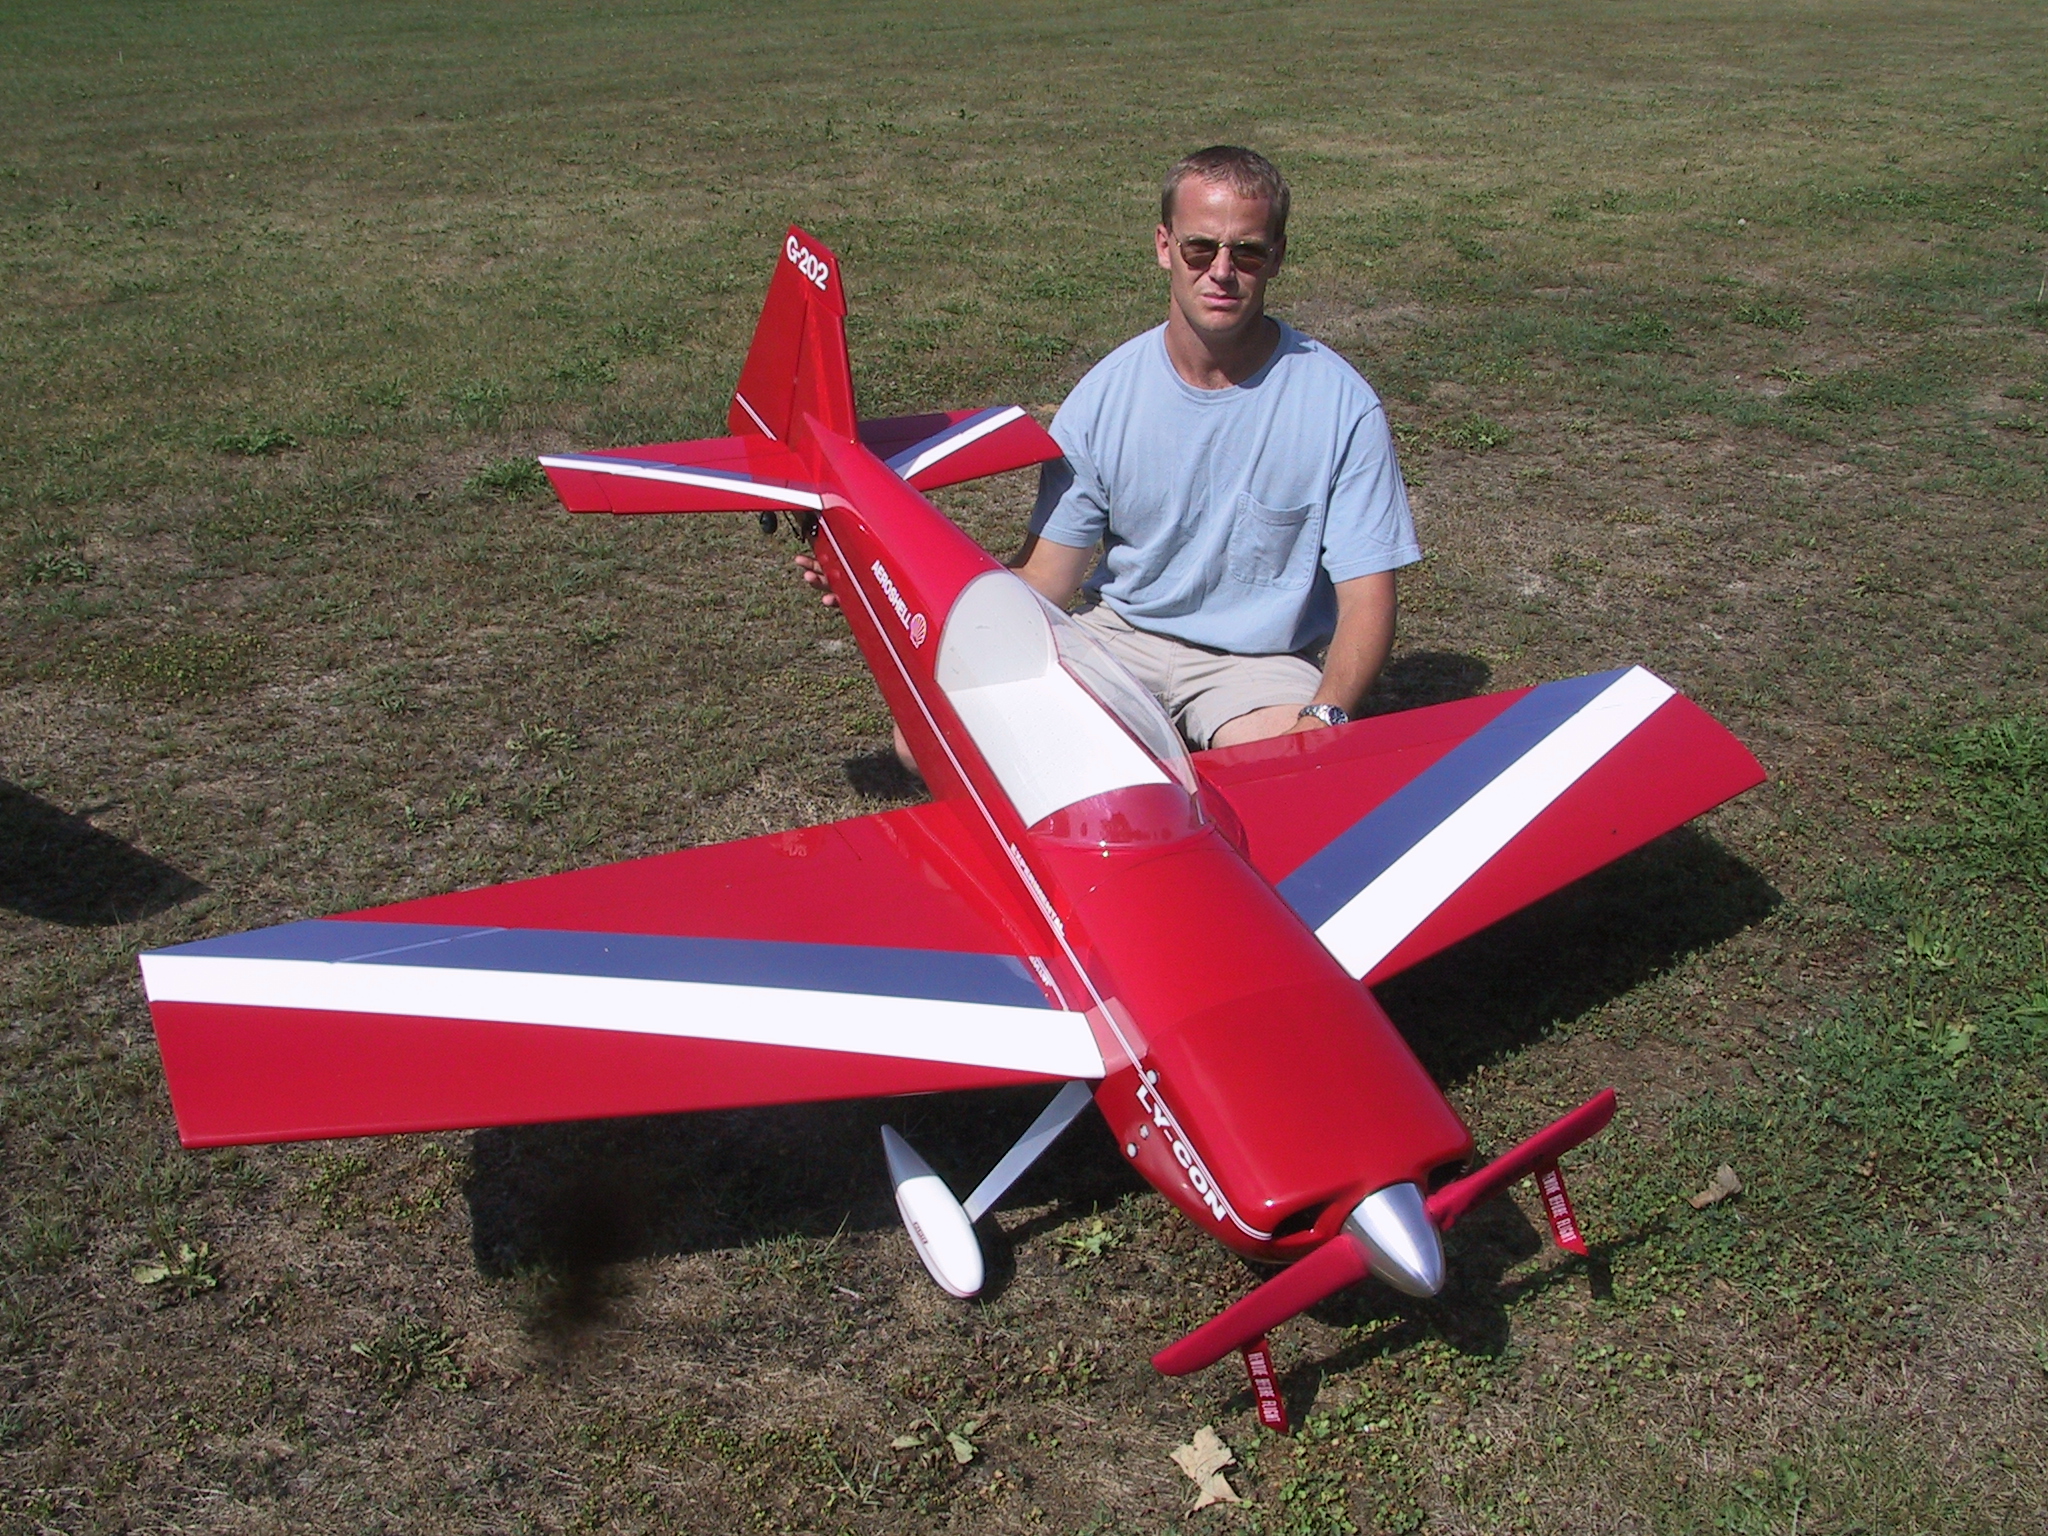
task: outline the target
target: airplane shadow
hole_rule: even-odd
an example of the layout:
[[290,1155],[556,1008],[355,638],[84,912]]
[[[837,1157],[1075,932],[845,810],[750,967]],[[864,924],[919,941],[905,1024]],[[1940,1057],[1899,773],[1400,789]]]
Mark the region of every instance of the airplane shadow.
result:
[[174,867],[93,826],[87,818],[109,807],[92,807],[79,814],[69,814],[18,786],[0,779],[0,906],[37,920],[78,927],[111,926],[148,917],[204,893],[207,887]]
[[[840,1231],[886,1230],[899,1222],[880,1142],[880,1126],[895,1125],[963,1197],[1052,1097],[1052,1087],[1034,1087],[483,1130],[473,1136],[468,1197],[475,1259],[481,1272],[498,1278],[536,1264],[571,1272],[639,1257],[732,1248],[793,1236],[824,1239]],[[1096,1116],[1085,1113],[1013,1188],[1005,1205],[1061,1203],[1054,1225],[1143,1187]],[[984,1222],[992,1295],[1006,1279],[1008,1239]]]
[[1479,1065],[1532,1044],[1555,1024],[1579,1017],[1645,982],[1693,953],[1716,946],[1768,916],[1782,898],[1761,874],[1700,831],[1684,826],[1376,987],[1376,995],[1427,1069],[1441,1083],[1459,1082]]
[[[881,1124],[899,1128],[958,1193],[969,1191],[1051,1096],[1047,1087],[490,1129],[475,1133],[467,1187],[474,1256],[481,1272],[498,1278],[540,1264],[569,1274],[639,1257],[745,1246],[774,1239],[890,1228],[898,1221],[880,1147]],[[1759,874],[1703,834],[1682,828],[1382,986],[1378,996],[1433,1075],[1448,1083],[1624,992],[1695,951],[1720,942],[1767,914],[1779,898]],[[1006,1235],[984,1223],[991,1295],[1008,1282],[1014,1245],[1143,1187],[1097,1117],[1085,1113],[1014,1189],[1006,1205],[1059,1202],[1054,1212]],[[1537,1243],[1509,1201],[1498,1201],[1461,1222],[1450,1246],[1456,1292],[1498,1313],[1494,1324],[1440,1309],[1439,1323],[1479,1342],[1488,1327],[1506,1328],[1497,1279]],[[1409,1306],[1368,1286],[1330,1307]]]
[[[1327,1355],[1303,1357],[1280,1375],[1279,1386],[1290,1416],[1298,1421],[1312,1409],[1324,1382],[1372,1359],[1397,1355],[1434,1335],[1462,1354],[1497,1359],[1510,1347],[1510,1310],[1523,1298],[1562,1286],[1587,1285],[1596,1300],[1611,1299],[1613,1258],[1641,1246],[1668,1229],[1662,1217],[1610,1241],[1593,1243],[1587,1257],[1564,1259],[1511,1281],[1506,1272],[1540,1253],[1548,1241],[1504,1194],[1471,1211],[1445,1239],[1448,1280],[1440,1296],[1426,1301],[1402,1296],[1374,1283],[1357,1286],[1310,1309],[1310,1315],[1327,1326],[1372,1330]],[[1229,1411],[1248,1411],[1254,1406],[1248,1387],[1227,1406]]]

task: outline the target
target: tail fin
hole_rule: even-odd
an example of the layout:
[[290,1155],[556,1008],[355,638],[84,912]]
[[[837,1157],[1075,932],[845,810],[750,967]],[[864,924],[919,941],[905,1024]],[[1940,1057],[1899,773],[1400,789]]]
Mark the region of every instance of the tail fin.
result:
[[763,436],[786,445],[806,412],[827,429],[851,441],[856,435],[857,421],[844,323],[846,305],[836,256],[799,228],[791,225],[768,290],[766,301],[727,416],[730,429],[741,436]]

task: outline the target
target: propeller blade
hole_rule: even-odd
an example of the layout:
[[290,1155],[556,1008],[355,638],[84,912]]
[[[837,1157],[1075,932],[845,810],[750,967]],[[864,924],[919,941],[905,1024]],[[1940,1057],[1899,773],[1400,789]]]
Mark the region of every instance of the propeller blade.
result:
[[1596,1135],[1610,1122],[1616,1110],[1616,1094],[1609,1088],[1475,1173],[1444,1186],[1428,1197],[1426,1207],[1430,1219],[1439,1231],[1448,1230],[1460,1217],[1504,1187],[1558,1159],[1560,1155]]
[[1328,1297],[1369,1276],[1372,1261],[1364,1243],[1345,1229],[1339,1234],[1183,1338],[1156,1353],[1152,1362],[1163,1375],[1188,1375],[1259,1339],[1276,1326]]

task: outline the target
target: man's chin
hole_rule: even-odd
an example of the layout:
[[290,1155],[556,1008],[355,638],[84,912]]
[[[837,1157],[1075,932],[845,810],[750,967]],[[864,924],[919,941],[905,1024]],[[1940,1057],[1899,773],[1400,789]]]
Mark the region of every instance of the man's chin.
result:
[[1212,341],[1229,342],[1245,335],[1257,327],[1263,321],[1263,312],[1241,307],[1227,311],[1205,310],[1190,318],[1193,328]]

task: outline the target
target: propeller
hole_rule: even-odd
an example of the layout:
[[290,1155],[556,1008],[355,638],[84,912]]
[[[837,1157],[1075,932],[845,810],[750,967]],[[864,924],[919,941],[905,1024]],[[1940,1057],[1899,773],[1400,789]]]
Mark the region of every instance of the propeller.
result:
[[1180,1376],[1199,1370],[1263,1337],[1274,1327],[1372,1274],[1411,1296],[1434,1296],[1445,1281],[1440,1235],[1462,1215],[1513,1181],[1554,1163],[1561,1154],[1597,1134],[1611,1121],[1617,1103],[1613,1090],[1606,1090],[1478,1171],[1443,1187],[1427,1199],[1413,1182],[1391,1185],[1365,1198],[1348,1216],[1333,1238],[1177,1342],[1156,1353],[1152,1363],[1165,1375]]

